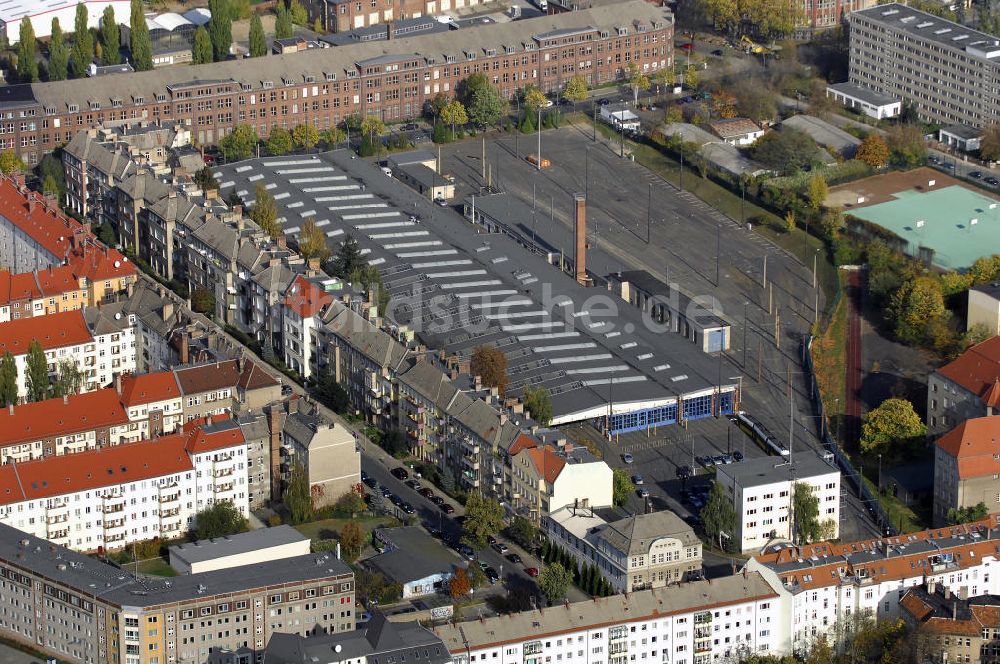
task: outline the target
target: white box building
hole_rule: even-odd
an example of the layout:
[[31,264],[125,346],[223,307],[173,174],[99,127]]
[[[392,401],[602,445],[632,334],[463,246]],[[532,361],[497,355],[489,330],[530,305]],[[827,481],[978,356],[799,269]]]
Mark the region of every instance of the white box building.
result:
[[736,532],[732,534],[740,551],[758,550],[776,541],[792,540],[792,509],[795,484],[808,483],[819,500],[819,519],[820,523],[833,521],[832,539],[839,535],[841,491],[841,475],[833,460],[810,451],[796,454],[792,457],[765,457],[717,467],[717,479],[725,488],[732,499],[736,514]]
[[128,24],[130,17],[130,0],[50,0],[46,3],[35,0],[15,0],[0,5],[0,27],[5,33],[11,46],[19,42],[21,22],[24,18],[29,18],[37,38],[47,38],[51,36],[52,18],[58,18],[63,33],[71,33],[74,29],[77,4],[82,4],[88,9],[88,27],[97,28],[104,11],[109,5],[114,9],[116,22],[120,24]]

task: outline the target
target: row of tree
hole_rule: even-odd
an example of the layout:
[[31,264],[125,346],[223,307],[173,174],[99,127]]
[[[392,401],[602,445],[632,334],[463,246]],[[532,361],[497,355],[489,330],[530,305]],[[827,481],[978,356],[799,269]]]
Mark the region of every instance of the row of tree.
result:
[[[64,80],[71,77],[81,78],[87,76],[87,69],[96,57],[104,64],[117,64],[121,62],[121,39],[120,28],[112,7],[107,7],[101,18],[96,41],[89,25],[88,7],[82,2],[76,6],[72,44],[68,43],[57,16],[52,19],[48,53],[46,79],[52,81]],[[141,0],[132,0],[131,4],[129,49],[133,68],[139,71],[152,69],[152,46]],[[40,80],[39,63],[39,47],[30,18],[26,17],[21,21],[17,48],[16,67],[17,79],[22,82],[34,82]]]
[[[25,401],[34,402],[78,394],[83,384],[85,375],[72,360],[64,360],[58,364],[55,376],[50,375],[48,360],[40,343],[34,338],[29,344],[26,358],[24,378],[25,388]],[[19,403],[18,384],[18,369],[13,355],[7,351],[0,360],[0,408]]]
[[[539,585],[548,599],[554,601],[563,597],[570,583],[577,585],[580,589],[592,596],[599,597],[609,596],[615,592],[613,587],[594,564],[586,564],[581,567],[576,559],[563,548],[545,539],[542,544],[541,558],[546,566],[542,573],[552,568],[558,568],[552,575],[549,581],[556,582],[547,590],[543,582],[547,577],[539,575]],[[564,574],[558,570],[564,570]]]

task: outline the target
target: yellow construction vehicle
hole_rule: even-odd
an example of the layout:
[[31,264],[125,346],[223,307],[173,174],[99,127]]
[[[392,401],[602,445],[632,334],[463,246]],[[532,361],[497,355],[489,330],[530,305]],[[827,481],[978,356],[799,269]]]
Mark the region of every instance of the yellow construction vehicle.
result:
[[740,40],[740,45],[745,51],[749,53],[751,52],[755,54],[765,54],[771,52],[768,48],[756,43],[746,35],[743,35]]

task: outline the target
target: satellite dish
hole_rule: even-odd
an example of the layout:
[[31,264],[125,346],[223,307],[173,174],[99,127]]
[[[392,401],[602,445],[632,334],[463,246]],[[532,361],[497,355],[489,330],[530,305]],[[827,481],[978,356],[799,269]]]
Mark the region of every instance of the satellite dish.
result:
[[342,646],[341,644],[337,644],[334,646],[334,650],[336,653],[340,653],[342,650]]

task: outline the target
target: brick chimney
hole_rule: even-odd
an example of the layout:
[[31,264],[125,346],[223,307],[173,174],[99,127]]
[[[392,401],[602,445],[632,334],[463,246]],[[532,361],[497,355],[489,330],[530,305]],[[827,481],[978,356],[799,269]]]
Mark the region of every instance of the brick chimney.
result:
[[586,199],[583,193],[576,193],[574,196],[574,218],[575,240],[575,253],[574,257],[575,265],[575,277],[579,284],[586,285],[588,280],[586,270]]
[[190,343],[187,333],[182,332],[180,336],[179,345],[179,360],[180,364],[188,364],[190,360]]
[[395,38],[394,29],[394,21],[390,21],[386,23],[386,40],[392,40]]

